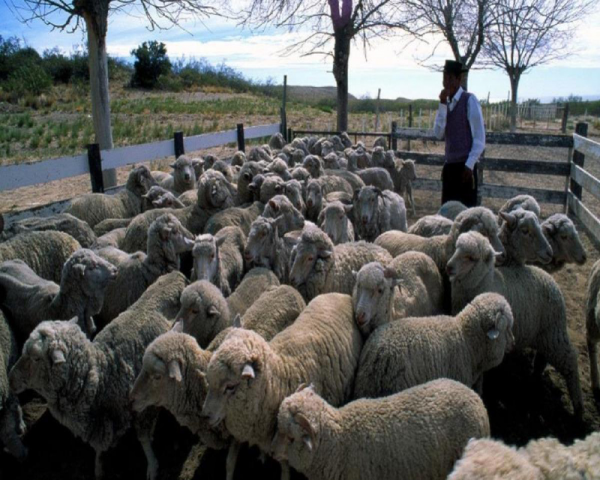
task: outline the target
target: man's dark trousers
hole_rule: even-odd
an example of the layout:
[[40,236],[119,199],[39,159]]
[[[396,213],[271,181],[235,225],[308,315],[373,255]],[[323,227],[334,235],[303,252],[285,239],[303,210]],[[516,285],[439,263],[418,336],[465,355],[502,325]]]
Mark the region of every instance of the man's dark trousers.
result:
[[462,202],[466,207],[471,207],[477,206],[477,202],[478,182],[477,177],[478,167],[477,162],[474,167],[472,178],[467,182],[463,184],[463,173],[465,168],[465,162],[457,162],[453,163],[445,163],[442,172],[442,204],[448,201],[453,200]]

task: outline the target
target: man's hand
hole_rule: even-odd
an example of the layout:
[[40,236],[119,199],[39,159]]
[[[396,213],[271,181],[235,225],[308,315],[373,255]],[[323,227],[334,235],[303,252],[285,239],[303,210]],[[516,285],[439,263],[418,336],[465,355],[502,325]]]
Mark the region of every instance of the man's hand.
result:
[[443,88],[439,96],[440,103],[445,104],[447,104],[447,92],[445,88]]
[[462,182],[463,184],[470,183],[473,181],[473,172],[470,168],[465,165],[462,175]]

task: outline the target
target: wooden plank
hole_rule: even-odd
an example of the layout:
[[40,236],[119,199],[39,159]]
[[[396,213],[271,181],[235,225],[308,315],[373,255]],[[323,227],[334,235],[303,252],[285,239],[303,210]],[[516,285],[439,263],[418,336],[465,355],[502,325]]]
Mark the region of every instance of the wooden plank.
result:
[[419,178],[413,181],[413,188],[417,190],[436,191],[442,191],[442,184],[441,180],[427,179],[423,178]]
[[574,145],[574,149],[583,154],[596,160],[600,160],[600,143],[594,141],[588,138],[586,138],[577,134],[573,134]]
[[[150,143],[117,148],[109,150],[105,150],[101,151],[102,161],[102,169],[104,170],[123,166],[141,162],[151,161],[157,159],[175,155],[174,143],[172,139]],[[186,145],[186,151],[188,150]]]
[[543,203],[557,204],[564,205],[566,196],[564,191],[538,189],[523,187],[515,187],[491,184],[483,184],[480,188],[483,197],[500,198],[509,199],[515,196],[525,194],[533,196],[538,202]]
[[571,164],[571,179],[597,198],[600,199],[600,180],[595,177],[585,170],[575,164]]
[[590,232],[597,242],[600,242],[600,220],[580,201],[570,192],[569,192],[567,197],[568,199],[569,208]]
[[269,125],[263,125],[245,128],[245,138],[250,139],[266,137],[280,132],[281,124],[271,124]]
[[221,132],[199,135],[185,138],[184,141],[185,150],[188,152],[210,148],[231,143],[236,143],[237,139],[237,129],[230,130]]
[[[538,160],[522,160],[495,158],[486,157],[481,161],[487,171],[503,171],[562,176],[568,176],[570,169],[569,164],[565,162],[558,162]],[[441,166],[444,162],[444,155],[438,154],[428,154],[415,152],[399,151],[398,153],[401,159],[408,160],[406,159],[414,160],[418,165]]]
[[89,173],[88,159],[86,153],[76,156],[63,157],[56,159],[46,160],[39,162],[26,163],[3,166],[0,167],[0,191],[15,189],[21,187],[45,183],[65,178]]

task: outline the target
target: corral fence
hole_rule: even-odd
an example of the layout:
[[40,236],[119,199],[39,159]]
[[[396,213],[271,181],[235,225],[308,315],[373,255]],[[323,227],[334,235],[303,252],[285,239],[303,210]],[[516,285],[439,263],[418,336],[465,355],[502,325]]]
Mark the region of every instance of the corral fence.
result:
[[[171,156],[177,157],[185,153],[230,144],[237,144],[238,150],[245,151],[245,140],[265,138],[282,131],[282,123],[248,127],[238,123],[237,129],[186,137],[180,132],[175,132],[173,139],[116,148],[109,150],[100,150],[98,144],[87,145],[87,152],[79,155],[28,163],[0,166],[0,192],[55,181],[89,173],[93,192],[104,192],[102,171],[134,164],[151,161]],[[65,200],[18,212],[3,214],[8,223],[32,216],[42,216],[51,215],[62,211],[70,200]],[[106,190],[106,193],[113,193],[123,187]]]
[[[582,201],[582,187],[600,200],[600,180],[584,169],[584,160],[600,162],[600,144],[587,138],[588,123],[577,123],[575,132],[572,136],[522,133],[487,133],[486,138],[487,145],[513,145],[539,147],[568,148],[568,156],[567,161],[526,160],[486,157],[484,153],[478,167],[479,203],[482,197],[508,199],[521,194],[529,194],[541,203],[561,205],[573,215],[577,217],[596,241],[600,245],[600,221]],[[392,122],[392,132],[347,132],[352,137],[386,137],[390,148],[397,151],[397,157],[404,160],[414,160],[417,165],[436,166],[444,166],[444,154],[412,152],[407,150],[398,150],[398,140],[423,140],[439,142],[430,130],[403,128],[398,127],[397,122]],[[565,186],[563,190],[556,190],[485,183],[485,171],[494,171],[535,175],[547,175],[565,178]],[[414,182],[413,189],[420,190],[441,192],[442,180],[419,178]],[[331,132],[288,129],[287,135],[290,140],[297,136],[310,135],[334,135],[340,132]]]

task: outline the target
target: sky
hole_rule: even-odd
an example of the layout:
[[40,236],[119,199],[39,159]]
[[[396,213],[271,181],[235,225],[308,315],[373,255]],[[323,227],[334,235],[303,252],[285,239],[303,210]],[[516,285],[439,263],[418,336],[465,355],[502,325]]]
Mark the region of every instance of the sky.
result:
[[[252,32],[241,28],[232,21],[214,17],[201,22],[192,20],[184,22],[183,28],[150,31],[146,28],[147,22],[135,11],[115,13],[109,20],[107,48],[110,55],[130,59],[130,51],[144,41],[157,40],[165,43],[170,57],[203,57],[215,64],[223,62],[239,70],[248,78],[263,79],[271,77],[279,84],[287,74],[289,85],[335,86],[330,59],[313,56],[285,56],[281,54],[285,46],[303,37],[306,33],[271,30]],[[428,43],[417,43],[405,38],[395,37],[387,40],[376,40],[366,54],[357,46],[353,48],[350,59],[349,92],[357,97],[366,96],[376,97],[380,87],[382,98],[437,98],[441,87],[441,74],[419,64],[432,52],[437,39],[431,38]],[[548,101],[557,96],[580,95],[587,99],[600,98],[600,10],[578,26],[574,44],[580,46],[568,58],[535,68],[523,76],[519,88],[519,101],[534,98]],[[56,46],[66,52],[85,43],[85,33],[53,30],[39,20],[23,25],[4,0],[0,5],[0,34],[4,37],[17,36],[39,51]],[[497,101],[508,97],[510,86],[506,74],[499,70],[474,70],[469,75],[469,89],[478,97]],[[448,48],[442,43],[428,63],[442,66],[445,58],[452,58]],[[14,0],[14,4],[21,4],[23,0]]]

